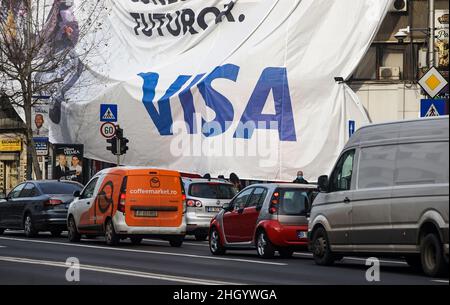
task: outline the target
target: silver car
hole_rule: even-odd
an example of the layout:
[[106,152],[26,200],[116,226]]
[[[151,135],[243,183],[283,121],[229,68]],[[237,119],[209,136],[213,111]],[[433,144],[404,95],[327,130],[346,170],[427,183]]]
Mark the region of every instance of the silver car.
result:
[[320,265],[328,265],[348,254],[355,255],[402,256],[414,268],[421,268],[428,276],[438,276],[448,273],[449,245],[449,122],[448,117],[433,119],[425,119],[367,126],[359,130],[348,142],[329,178],[325,176],[319,177],[319,188],[321,192],[314,201],[309,224],[309,234],[311,238],[311,247],[316,263]]
[[211,219],[221,211],[224,205],[229,203],[238,192],[238,190],[230,183],[224,180],[209,179],[183,179],[184,186],[186,193],[186,209],[187,235],[195,235],[196,240],[203,241],[207,239]]

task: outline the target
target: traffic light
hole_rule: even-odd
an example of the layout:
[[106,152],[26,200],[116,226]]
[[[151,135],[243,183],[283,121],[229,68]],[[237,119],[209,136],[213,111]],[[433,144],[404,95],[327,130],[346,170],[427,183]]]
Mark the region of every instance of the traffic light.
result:
[[107,144],[108,143],[112,145],[107,147],[107,150],[112,152],[112,154],[118,156],[126,154],[129,149],[128,145],[129,141],[128,139],[124,137],[124,133],[123,129],[118,126],[117,126],[116,130],[116,134],[115,137],[107,140]]
[[124,138],[124,134],[123,129],[118,126],[117,125],[116,132],[116,138],[120,140],[123,138]]
[[107,150],[112,152],[113,155],[117,155],[118,151],[117,142],[118,142],[116,137],[109,139],[107,141],[108,144],[112,144],[111,145],[107,147]]
[[124,137],[120,139],[120,155],[122,155],[126,154],[126,153],[129,149],[128,145],[127,145],[129,142],[130,141],[126,138]]

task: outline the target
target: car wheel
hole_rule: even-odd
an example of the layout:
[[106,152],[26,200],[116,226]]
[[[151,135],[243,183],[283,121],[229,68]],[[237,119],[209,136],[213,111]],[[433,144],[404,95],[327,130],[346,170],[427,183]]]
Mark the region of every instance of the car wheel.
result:
[[210,250],[213,255],[224,255],[226,252],[226,250],[223,246],[221,242],[220,235],[217,229],[215,228],[213,228],[210,233],[209,240],[209,246]]
[[78,242],[81,240],[81,236],[78,231],[76,225],[75,221],[73,217],[70,217],[68,223],[68,240],[71,242]]
[[206,241],[208,236],[207,234],[195,234],[195,239],[198,241]]
[[294,250],[287,248],[282,248],[278,250],[279,253],[282,258],[291,258],[293,256],[294,252]]
[[140,245],[142,242],[143,238],[139,237],[130,237],[131,243],[134,245]]
[[184,236],[176,236],[178,237],[173,237],[169,239],[169,243],[171,247],[175,247],[177,248],[181,247],[184,241]]
[[33,222],[33,220],[30,214],[28,214],[25,216],[24,223],[24,230],[26,237],[35,237],[38,233],[38,232],[35,228],[35,226]]
[[120,237],[116,234],[112,220],[109,220],[106,225],[105,232],[105,236],[106,244],[110,246],[114,246],[118,245],[120,241]]
[[337,257],[331,251],[327,233],[324,228],[318,228],[313,235],[312,244],[313,248],[312,250],[314,259],[316,264],[326,266],[331,265],[335,262]]
[[448,265],[445,259],[443,252],[443,247],[438,237],[434,234],[428,234],[422,239],[421,246],[421,257],[422,267],[425,274],[432,277],[438,277],[444,275],[448,272]]
[[52,230],[51,233],[52,237],[56,238],[61,237],[62,231],[60,230]]
[[273,258],[275,254],[275,250],[272,244],[267,235],[264,231],[261,231],[257,236],[256,242],[257,252],[260,257],[265,258]]

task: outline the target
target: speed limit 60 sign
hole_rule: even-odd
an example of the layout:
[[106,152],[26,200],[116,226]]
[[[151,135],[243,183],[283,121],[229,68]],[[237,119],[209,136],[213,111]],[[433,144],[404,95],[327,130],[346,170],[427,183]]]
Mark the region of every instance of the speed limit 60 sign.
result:
[[108,139],[113,138],[116,134],[116,127],[113,123],[107,122],[103,124],[102,125],[100,131],[102,136]]

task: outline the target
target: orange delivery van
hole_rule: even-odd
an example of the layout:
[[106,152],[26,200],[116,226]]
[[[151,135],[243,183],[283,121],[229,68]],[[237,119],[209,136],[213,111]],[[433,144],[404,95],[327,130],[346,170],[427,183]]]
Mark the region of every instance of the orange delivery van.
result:
[[159,238],[169,241],[171,246],[178,247],[182,245],[186,232],[185,209],[185,195],[181,178],[179,172],[148,168],[128,167],[117,167],[103,170],[95,175],[87,184],[81,192],[75,192],[75,198],[69,207],[67,220],[68,230],[68,237],[71,242],[78,242],[83,234],[88,237],[105,236],[107,245],[116,245],[122,240],[129,238],[133,244],[140,244],[143,238]]

